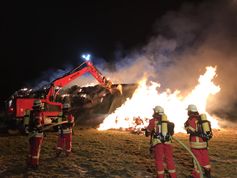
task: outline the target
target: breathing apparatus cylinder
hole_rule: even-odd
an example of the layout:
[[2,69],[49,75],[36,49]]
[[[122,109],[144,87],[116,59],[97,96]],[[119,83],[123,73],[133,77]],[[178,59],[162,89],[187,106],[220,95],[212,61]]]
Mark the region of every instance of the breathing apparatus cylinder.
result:
[[168,133],[168,125],[167,120],[168,122],[167,117],[165,114],[162,114],[161,123],[161,132],[163,137],[167,137],[166,136]]
[[206,114],[201,114],[202,125],[203,133],[206,134],[210,133],[211,131],[209,124],[208,120],[207,122],[207,118]]
[[32,112],[28,109],[26,110],[25,111],[23,121],[24,126],[29,125],[30,116],[30,112]]

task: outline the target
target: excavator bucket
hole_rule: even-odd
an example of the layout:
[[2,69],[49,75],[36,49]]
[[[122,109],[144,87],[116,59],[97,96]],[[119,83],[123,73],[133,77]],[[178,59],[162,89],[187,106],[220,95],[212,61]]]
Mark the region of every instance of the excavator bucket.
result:
[[118,93],[120,95],[124,94],[123,93],[123,88],[121,84],[116,85],[112,84],[114,85],[111,85],[108,89],[112,95],[113,94]]
[[121,84],[120,84],[115,88],[120,92],[121,96],[123,94],[123,90],[121,89],[123,89]]

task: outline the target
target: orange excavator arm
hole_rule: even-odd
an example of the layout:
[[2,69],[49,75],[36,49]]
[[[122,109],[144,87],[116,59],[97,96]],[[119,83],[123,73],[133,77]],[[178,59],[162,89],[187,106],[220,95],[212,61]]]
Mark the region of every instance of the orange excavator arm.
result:
[[[50,100],[52,96],[54,99],[55,93],[55,87],[60,87],[60,88],[64,87],[71,82],[77,78],[88,72],[97,80],[100,84],[111,92],[112,92],[112,82],[107,79],[106,78],[106,77],[102,75],[90,61],[86,61],[76,68],[74,69],[70,72],[61,77],[56,79],[52,82],[48,92],[45,99]],[[86,66],[80,69],[79,68],[84,64],[86,64]]]

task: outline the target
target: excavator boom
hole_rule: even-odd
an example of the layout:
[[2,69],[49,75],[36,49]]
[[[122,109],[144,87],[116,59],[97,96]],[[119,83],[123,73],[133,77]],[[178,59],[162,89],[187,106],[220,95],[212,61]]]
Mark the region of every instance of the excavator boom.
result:
[[[112,83],[108,80],[107,80],[105,76],[102,75],[90,61],[86,61],[78,67],[74,69],[70,72],[61,77],[54,80],[51,84],[51,86],[46,97],[47,100],[51,100],[52,97],[55,98],[55,89],[56,87],[60,87],[60,88],[64,87],[77,78],[88,72],[97,80],[100,84],[111,92],[112,92]],[[79,68],[84,64],[86,64],[86,66],[80,69]]]

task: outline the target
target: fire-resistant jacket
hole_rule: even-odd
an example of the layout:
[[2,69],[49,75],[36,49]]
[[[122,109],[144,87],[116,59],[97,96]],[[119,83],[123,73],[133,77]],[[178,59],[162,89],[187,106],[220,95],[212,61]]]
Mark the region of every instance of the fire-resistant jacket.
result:
[[29,137],[33,137],[31,136],[38,137],[43,137],[42,126],[43,128],[44,122],[44,115],[42,111],[38,110],[32,110],[30,113],[29,130],[30,134],[29,132]]
[[62,124],[59,128],[59,134],[65,134],[72,133],[72,128],[74,125],[74,119],[73,115],[68,113],[69,114],[63,114],[62,117],[62,121],[68,121],[68,123],[66,123]]
[[199,136],[200,132],[198,129],[198,117],[200,117],[199,115],[195,116],[194,114],[192,117],[191,115],[185,123],[185,128],[190,135],[189,139],[190,141],[190,147],[196,149],[202,149],[207,148],[207,141],[206,141],[201,137]]
[[[161,139],[158,138],[160,137],[155,137],[161,134],[161,129],[159,125],[158,124],[161,120],[162,116],[161,116],[159,117],[158,117],[150,119],[149,124],[147,127],[147,131],[151,133],[152,140],[151,141],[151,145],[154,146],[157,144],[158,144],[162,143]],[[171,144],[171,140],[164,142],[164,144]]]

